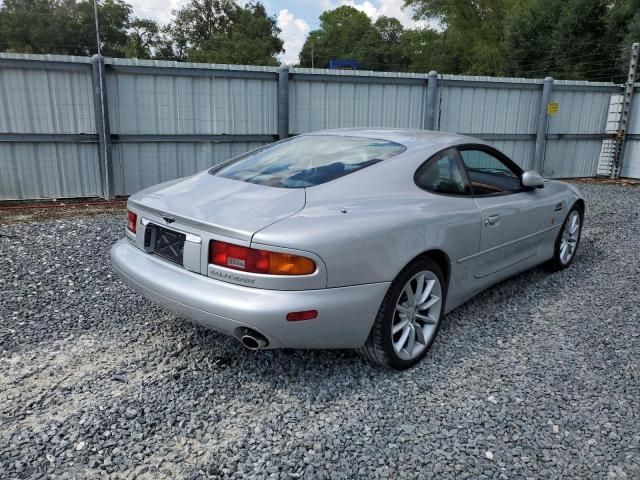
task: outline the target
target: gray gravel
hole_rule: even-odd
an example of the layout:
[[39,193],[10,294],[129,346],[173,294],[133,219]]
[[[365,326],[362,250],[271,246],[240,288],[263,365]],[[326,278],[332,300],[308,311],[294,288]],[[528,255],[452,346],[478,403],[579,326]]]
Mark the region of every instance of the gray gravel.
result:
[[247,351],[236,342],[175,318],[127,289],[113,274],[106,257],[111,244],[123,234],[123,214],[1,226],[0,252],[0,478],[76,477],[149,478],[425,478],[640,478],[640,265],[640,188],[611,185],[584,185],[588,208],[584,237],[575,264],[568,270],[552,275],[539,268],[498,285],[447,316],[431,353],[419,367],[401,374],[369,366],[351,351]]

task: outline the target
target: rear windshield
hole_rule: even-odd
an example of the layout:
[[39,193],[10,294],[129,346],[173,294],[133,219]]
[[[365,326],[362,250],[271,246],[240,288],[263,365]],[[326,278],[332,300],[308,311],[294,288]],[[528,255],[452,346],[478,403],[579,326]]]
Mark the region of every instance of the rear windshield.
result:
[[303,188],[325,183],[397,155],[405,150],[404,146],[393,142],[367,138],[330,135],[302,135],[250,153],[229,165],[211,171],[218,176],[269,186],[287,188]]

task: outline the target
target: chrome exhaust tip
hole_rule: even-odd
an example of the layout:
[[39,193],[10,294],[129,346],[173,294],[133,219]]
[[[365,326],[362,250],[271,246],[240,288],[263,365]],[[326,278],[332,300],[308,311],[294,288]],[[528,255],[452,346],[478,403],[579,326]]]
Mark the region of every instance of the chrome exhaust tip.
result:
[[246,329],[240,338],[240,341],[245,348],[252,350],[258,350],[266,348],[268,345],[268,340],[261,334],[252,330]]

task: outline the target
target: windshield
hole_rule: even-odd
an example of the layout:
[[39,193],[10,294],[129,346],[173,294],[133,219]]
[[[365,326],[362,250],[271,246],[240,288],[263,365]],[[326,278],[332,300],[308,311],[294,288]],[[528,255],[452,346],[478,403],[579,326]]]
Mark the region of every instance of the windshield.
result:
[[405,146],[389,141],[367,138],[329,135],[303,135],[250,153],[231,164],[211,172],[218,176],[269,186],[285,188],[303,188],[325,183],[392,157],[404,151]]

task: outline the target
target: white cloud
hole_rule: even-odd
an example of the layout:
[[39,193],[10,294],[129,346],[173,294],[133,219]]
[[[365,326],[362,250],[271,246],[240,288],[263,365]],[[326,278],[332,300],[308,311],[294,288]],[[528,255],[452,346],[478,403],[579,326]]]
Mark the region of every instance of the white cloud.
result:
[[[325,10],[331,10],[343,5],[351,6],[365,13],[374,21],[382,15],[398,18],[403,26],[407,28],[430,25],[437,28],[437,22],[414,21],[412,17],[413,13],[412,9],[403,8],[404,0],[314,0]],[[318,23],[316,18],[306,20],[298,17],[288,9],[281,9],[277,16],[277,25],[281,30],[280,37],[284,42],[285,52],[277,57],[285,64],[294,64],[298,62],[299,53],[310,30],[309,21],[317,29]],[[190,0],[129,0],[137,17],[150,18],[163,25],[168,23],[172,16],[172,11],[181,8]],[[247,0],[240,0],[240,3],[246,3]]]
[[327,9],[332,9],[344,5],[351,6],[365,13],[374,21],[381,16],[395,17],[401,22],[404,27],[410,28],[427,25],[427,22],[421,20],[417,21],[413,19],[413,9],[409,8],[404,8],[404,0],[376,0],[372,1],[368,0],[361,1],[355,0],[324,0],[323,5]]
[[172,11],[180,8],[186,4],[189,0],[129,0],[129,2],[132,6],[136,16],[142,18],[148,18],[157,21],[159,24],[164,25],[168,23],[172,16]]
[[287,9],[279,10],[277,21],[277,25],[281,30],[280,37],[284,42],[285,52],[279,56],[280,61],[285,64],[294,64],[298,62],[299,54],[304,44],[306,37],[310,30],[310,26],[305,20],[298,18]]

